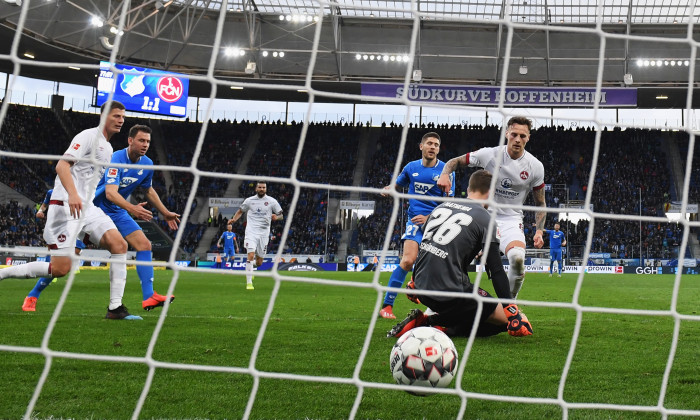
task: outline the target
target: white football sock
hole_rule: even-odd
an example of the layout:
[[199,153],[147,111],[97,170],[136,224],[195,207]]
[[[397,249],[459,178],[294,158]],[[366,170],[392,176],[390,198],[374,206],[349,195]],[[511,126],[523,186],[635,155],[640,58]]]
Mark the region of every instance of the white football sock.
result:
[[46,262],[35,261],[30,263],[0,269],[0,280],[8,278],[29,278],[50,277],[49,271],[50,263]]
[[127,273],[126,266],[126,254],[112,254],[111,257],[112,260],[110,264],[110,301],[108,309],[113,310],[122,305],[122,300],[124,293],[126,282]]
[[246,274],[246,279],[248,284],[252,284],[253,271],[254,265],[252,261],[247,261],[245,270]]
[[508,252],[509,265],[508,276],[509,281],[513,298],[515,299],[522,287],[525,273],[524,271],[525,249],[521,247],[513,247]]

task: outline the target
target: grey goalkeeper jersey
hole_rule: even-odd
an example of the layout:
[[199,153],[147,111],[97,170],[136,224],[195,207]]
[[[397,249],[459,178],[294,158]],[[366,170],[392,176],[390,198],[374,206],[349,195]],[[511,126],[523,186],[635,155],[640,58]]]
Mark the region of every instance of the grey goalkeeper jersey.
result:
[[[484,247],[490,218],[488,211],[481,204],[468,200],[457,202],[447,202],[440,205],[433,210],[425,224],[423,237],[414,269],[414,281],[417,290],[465,292],[471,284],[467,271],[469,264]],[[494,225],[489,252],[486,261],[486,267],[491,277],[497,297],[507,299],[512,298],[508,281],[500,258],[499,245]],[[436,300],[447,300],[452,298],[440,296],[432,296]]]

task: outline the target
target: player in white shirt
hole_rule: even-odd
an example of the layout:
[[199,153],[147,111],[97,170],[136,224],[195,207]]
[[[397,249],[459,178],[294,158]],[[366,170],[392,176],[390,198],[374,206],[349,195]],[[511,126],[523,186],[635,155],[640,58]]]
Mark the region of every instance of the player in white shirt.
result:
[[[123,104],[112,100],[110,107],[103,105],[101,112],[104,117],[103,125],[83,131],[75,136],[68,148],[56,165],[57,175],[49,204],[52,208],[48,213],[43,237],[52,253],[50,262],[35,261],[24,265],[11,267],[0,270],[0,280],[7,278],[63,277],[70,271],[72,262],[68,251],[73,251],[76,238],[86,242],[98,243],[101,247],[111,252],[110,277],[110,301],[106,319],[142,319],[141,317],[130,315],[122,301],[127,276],[126,267],[127,244],[118,231],[112,220],[98,207],[93,204],[97,182],[103,176],[105,165],[110,162],[113,149],[109,141],[114,134],[119,133],[124,122],[125,108]],[[93,152],[96,160],[105,164],[103,165],[77,159],[93,159]]]
[[263,262],[263,258],[266,254],[270,236],[270,229],[271,221],[279,221],[283,219],[283,212],[281,207],[277,200],[265,194],[267,190],[266,182],[260,180],[256,185],[256,195],[246,198],[240,208],[228,222],[228,224],[232,224],[239,220],[245,212],[248,220],[247,221],[245,232],[244,244],[247,254],[246,270],[247,290],[254,290],[252,282],[253,276],[253,261],[255,260],[256,266],[260,266]]
[[[496,186],[492,192],[494,201],[500,204],[523,205],[528,194],[532,189],[535,206],[546,207],[544,187],[544,167],[538,159],[524,149],[529,140],[532,123],[527,117],[512,117],[507,124],[506,136],[507,145],[481,149],[452,159],[446,163],[437,184],[444,192],[452,188],[449,176],[456,168],[470,166],[483,168],[497,176]],[[517,297],[524,279],[525,239],[523,228],[523,213],[521,209],[499,207],[496,214],[501,251],[509,260],[508,276],[513,297]],[[535,216],[536,231],[533,237],[535,248],[543,247],[543,236],[546,212],[538,211]]]

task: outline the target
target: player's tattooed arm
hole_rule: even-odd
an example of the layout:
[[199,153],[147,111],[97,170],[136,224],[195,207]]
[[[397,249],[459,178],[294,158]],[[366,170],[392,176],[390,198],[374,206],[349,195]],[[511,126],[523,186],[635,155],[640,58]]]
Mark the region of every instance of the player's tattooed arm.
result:
[[[541,248],[544,244],[542,236],[543,235],[546,216],[546,211],[538,211],[535,215],[535,222],[536,232],[533,239],[536,248]],[[540,188],[533,191],[533,196],[536,206],[541,207],[546,207],[545,194],[544,188]]]
[[452,174],[456,169],[467,166],[466,154],[458,157],[453,158],[446,162],[437,183],[438,187],[444,192],[446,193],[450,191],[452,187],[452,179],[450,179],[450,174]]
[[284,217],[282,212],[275,214],[273,213],[271,218],[273,222],[274,221],[279,221],[283,220]]
[[440,175],[448,175],[456,170],[460,168],[467,167],[468,163],[466,159],[466,154],[453,158],[447,161]]

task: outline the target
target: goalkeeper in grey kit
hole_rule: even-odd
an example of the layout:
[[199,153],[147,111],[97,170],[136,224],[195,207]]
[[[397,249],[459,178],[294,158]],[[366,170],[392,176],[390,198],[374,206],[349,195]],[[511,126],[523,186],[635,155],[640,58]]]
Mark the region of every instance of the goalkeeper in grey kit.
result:
[[[533,335],[530,322],[514,303],[504,304],[489,299],[483,300],[483,309],[480,319],[476,319],[478,300],[471,296],[442,296],[421,294],[421,291],[433,291],[473,293],[474,287],[467,274],[467,267],[485,246],[490,216],[482,204],[472,201],[473,199],[484,200],[488,198],[492,176],[487,170],[478,170],[470,177],[467,201],[445,202],[434,209],[425,224],[423,238],[414,269],[413,284],[409,283],[409,288],[415,287],[415,298],[428,307],[430,314],[414,308],[405,319],[388,332],[387,337],[399,337],[415,327],[430,326],[443,330],[449,335],[465,336],[470,334],[474,323],[478,325],[477,336],[491,336],[505,331],[514,336]],[[499,299],[512,299],[509,282],[501,261],[499,245],[494,226],[485,263],[486,269]],[[481,297],[488,298],[492,296],[480,287],[477,292]]]

